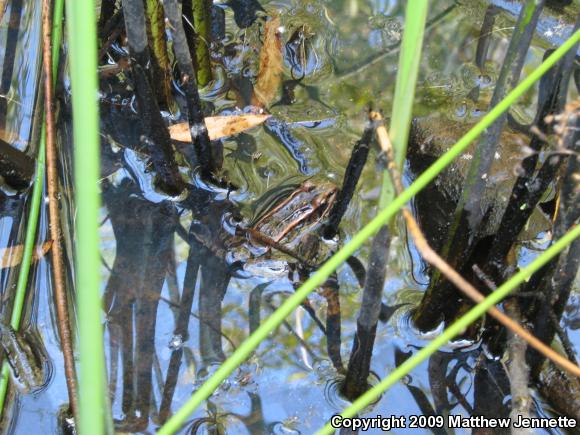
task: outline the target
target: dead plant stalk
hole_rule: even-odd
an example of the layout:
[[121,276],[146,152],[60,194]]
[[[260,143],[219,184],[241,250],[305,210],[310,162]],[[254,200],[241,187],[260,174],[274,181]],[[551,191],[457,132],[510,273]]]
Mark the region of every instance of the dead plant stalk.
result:
[[58,322],[58,330],[61,342],[64,358],[65,373],[71,411],[76,418],[78,409],[77,392],[77,381],[74,361],[67,299],[64,281],[64,266],[62,249],[61,230],[59,215],[58,192],[57,154],[55,138],[55,124],[53,103],[54,97],[52,70],[51,36],[52,24],[52,0],[43,0],[42,7],[42,30],[43,46],[42,44],[45,98],[46,146],[47,178],[47,187],[49,202],[49,219],[50,236],[53,242],[51,252],[54,293]]
[[[435,267],[451,282],[461,291],[475,302],[479,303],[484,300],[484,296],[448,264],[430,247],[419,226],[409,209],[405,207],[401,209],[409,232],[414,240],[417,249],[423,258],[430,264]],[[558,365],[575,376],[580,376],[580,367],[559,354],[526,330],[518,323],[496,308],[492,307],[487,311],[495,319],[527,342],[531,346]],[[400,174],[394,162],[394,155],[392,146],[381,114],[377,112],[370,112],[370,119],[378,124],[376,128],[376,135],[381,148],[387,158],[387,169],[390,175],[397,195],[401,194],[403,190]]]

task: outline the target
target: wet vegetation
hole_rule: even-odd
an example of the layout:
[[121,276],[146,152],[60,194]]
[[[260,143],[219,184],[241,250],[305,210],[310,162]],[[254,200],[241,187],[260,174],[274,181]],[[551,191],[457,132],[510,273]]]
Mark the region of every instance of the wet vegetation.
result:
[[[128,0],[69,5],[63,20],[63,2],[0,1],[0,239],[1,318],[0,431],[4,433],[46,432],[69,433],[315,433],[335,414],[368,416],[565,417],[580,422],[580,372],[576,350],[580,343],[579,233],[580,57],[580,3],[576,1],[416,1],[333,0],[328,2],[243,0]],[[445,424],[431,430],[438,435],[455,431]]]

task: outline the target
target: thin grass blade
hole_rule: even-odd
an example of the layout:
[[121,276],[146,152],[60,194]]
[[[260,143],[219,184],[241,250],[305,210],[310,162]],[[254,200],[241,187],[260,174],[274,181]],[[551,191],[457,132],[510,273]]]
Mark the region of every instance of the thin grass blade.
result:
[[96,6],[94,0],[67,0],[67,32],[70,57],[70,70],[73,112],[73,129],[75,153],[74,159],[75,173],[76,231],[76,287],[78,298],[80,373],[79,391],[80,419],[80,433],[84,435],[90,434],[101,435],[105,433],[105,377],[103,335],[101,320],[100,279],[100,262],[98,224],[100,197],[98,183],[99,175],[99,122],[97,100],[98,90],[97,71]]

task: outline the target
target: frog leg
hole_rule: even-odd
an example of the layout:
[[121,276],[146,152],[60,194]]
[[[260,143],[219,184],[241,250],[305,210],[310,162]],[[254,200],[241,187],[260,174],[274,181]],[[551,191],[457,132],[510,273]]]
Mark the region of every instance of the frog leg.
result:
[[251,228],[246,228],[238,227],[238,232],[244,232],[250,235],[254,239],[262,245],[275,249],[299,261],[303,265],[307,267],[313,268],[317,267],[301,255],[295,250],[283,244],[282,244],[261,232]]

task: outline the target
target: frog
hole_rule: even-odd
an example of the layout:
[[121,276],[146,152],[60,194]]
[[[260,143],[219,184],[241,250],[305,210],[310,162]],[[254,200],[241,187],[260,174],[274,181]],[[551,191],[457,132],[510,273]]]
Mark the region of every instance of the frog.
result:
[[13,380],[22,394],[26,394],[33,393],[41,389],[46,385],[48,378],[48,359],[44,350],[40,342],[32,334],[28,334],[15,330],[12,326],[4,324],[0,322],[0,340],[3,353],[7,359],[11,369]]
[[[230,274],[238,278],[247,278],[251,276],[270,277],[280,277],[286,274],[294,286],[298,285],[321,263],[328,258],[336,246],[336,240],[325,240],[322,236],[324,226],[338,195],[338,188],[331,182],[308,179],[298,184],[285,183],[270,190],[260,197],[253,205],[253,216],[246,222],[230,210],[226,212],[220,228],[216,228],[217,219],[207,218],[212,214],[210,209],[202,218],[206,220],[205,225],[196,225],[192,235],[216,257],[224,259],[230,266]],[[339,373],[344,371],[340,354],[340,312],[339,287],[334,275],[318,289],[317,293],[327,301],[326,318],[325,325],[319,320],[309,300],[305,300],[302,305],[327,338],[328,354],[334,366]]]
[[[338,191],[337,186],[328,181],[317,182],[312,180],[306,180],[289,193],[277,201],[272,201],[271,191],[255,204],[255,215],[248,227],[239,226],[236,233],[246,235],[245,247],[254,253],[243,266],[247,270],[254,268],[261,257],[268,256],[267,262],[271,262],[273,257],[288,266],[278,268],[284,272],[289,271],[288,278],[296,285],[302,283],[311,271],[315,269],[328,258],[336,246],[336,241],[323,239],[322,234],[327,218],[336,202]],[[308,298],[301,305],[319,326],[326,338],[328,356],[338,373],[345,373],[340,353],[341,343],[341,330],[339,288],[336,276],[332,276],[316,292],[326,300],[326,321],[324,325],[319,321]],[[262,205],[270,206],[262,212]]]
[[244,270],[249,271],[263,265],[262,260],[269,262],[285,262],[294,261],[307,268],[315,268],[325,260],[333,246],[333,242],[322,240],[320,233],[325,223],[326,218],[335,202],[338,192],[337,186],[328,181],[315,182],[307,179],[298,185],[280,186],[267,192],[254,205],[254,213],[249,224],[238,223],[235,230],[237,238],[229,244],[229,262],[243,263]]

